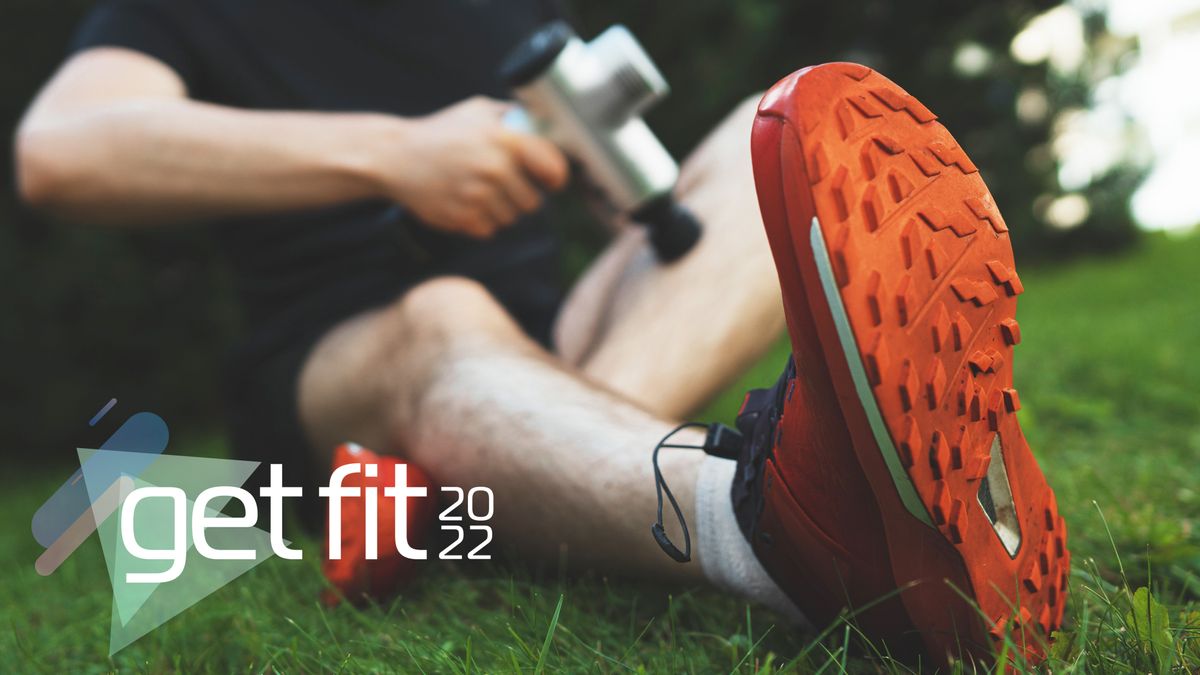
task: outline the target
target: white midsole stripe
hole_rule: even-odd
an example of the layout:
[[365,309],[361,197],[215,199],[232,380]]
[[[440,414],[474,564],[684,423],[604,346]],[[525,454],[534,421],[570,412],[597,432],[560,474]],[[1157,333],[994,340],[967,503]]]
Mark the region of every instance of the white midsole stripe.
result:
[[846,311],[839,293],[819,220],[814,216],[811,228],[810,239],[819,276],[857,393],[865,411],[877,444],[902,502],[910,513],[920,521],[933,528],[932,520],[901,463],[900,459],[871,390]]

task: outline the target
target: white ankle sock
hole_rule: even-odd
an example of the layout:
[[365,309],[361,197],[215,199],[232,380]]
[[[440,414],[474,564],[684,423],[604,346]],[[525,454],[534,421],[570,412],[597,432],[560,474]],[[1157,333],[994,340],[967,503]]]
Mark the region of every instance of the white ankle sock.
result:
[[717,587],[774,610],[800,624],[807,623],[801,612],[767,574],[743,535],[735,517],[730,492],[736,468],[735,461],[707,455],[702,463],[698,473],[696,493],[696,521],[697,555],[706,578]]

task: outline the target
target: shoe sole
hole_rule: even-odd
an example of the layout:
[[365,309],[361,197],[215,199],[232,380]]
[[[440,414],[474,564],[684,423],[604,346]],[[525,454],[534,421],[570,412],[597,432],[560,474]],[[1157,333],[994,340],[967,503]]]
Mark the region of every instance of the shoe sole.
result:
[[773,87],[761,102],[753,136],[755,176],[763,217],[783,287],[785,305],[807,306],[810,319],[788,310],[788,322],[813,321],[856,453],[882,514],[896,586],[915,585],[900,596],[931,653],[938,655],[991,652],[1008,629],[1028,657],[1037,658],[1062,619],[1069,566],[1065,524],[1014,415],[1021,405],[1012,381],[1013,348],[1022,338],[1015,316],[1016,297],[1024,290],[1015,271],[1006,227],[973,163],[929,110],[887,78],[860,65],[837,63],[801,70]]

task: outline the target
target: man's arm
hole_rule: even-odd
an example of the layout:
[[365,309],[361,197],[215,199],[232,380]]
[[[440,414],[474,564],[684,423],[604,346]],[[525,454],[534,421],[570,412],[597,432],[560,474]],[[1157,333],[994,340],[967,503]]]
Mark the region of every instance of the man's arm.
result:
[[425,118],[404,118],[381,114],[247,111],[188,100],[184,83],[168,66],[146,55],[120,48],[98,48],[81,53],[67,62],[39,94],[18,129],[15,143],[18,184],[22,197],[34,207],[65,220],[98,224],[153,225],[210,219],[216,217],[319,207],[365,198],[387,198],[406,205],[432,227],[484,237],[541,204],[540,188],[557,188],[566,181],[566,162],[555,147],[542,139],[505,130],[499,122],[504,105],[485,99],[472,99]]

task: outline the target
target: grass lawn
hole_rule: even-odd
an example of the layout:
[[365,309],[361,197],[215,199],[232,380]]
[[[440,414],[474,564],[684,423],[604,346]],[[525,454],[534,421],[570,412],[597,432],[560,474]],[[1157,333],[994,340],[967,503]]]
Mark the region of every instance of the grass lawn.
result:
[[[868,672],[901,670],[841,621],[819,635],[799,634],[779,624],[771,613],[702,588],[664,589],[596,575],[566,578],[554,565],[540,568],[501,563],[468,571],[443,563],[395,601],[379,607],[323,609],[315,599],[323,586],[317,567],[318,546],[308,540],[303,563],[271,559],[109,659],[110,592],[99,543],[93,538],[51,577],[38,577],[31,564],[40,552],[26,523],[62,477],[56,474],[26,479],[0,496],[11,525],[0,532],[0,559],[8,573],[0,583],[0,647],[5,671],[87,672],[172,670],[227,672],[399,671],[403,672],[532,671],[753,672],[778,669]],[[1200,672],[1200,457],[1200,235],[1181,239],[1149,237],[1140,249],[1119,257],[1024,270],[1019,314],[1024,338],[1016,362],[1024,430],[1057,492],[1060,509],[1069,522],[1074,565],[1066,628],[1055,645],[1052,672]],[[738,406],[741,388],[772,383],[787,348],[782,345],[711,410],[711,417],[727,419]],[[219,442],[175,444],[173,454],[220,453]]]

